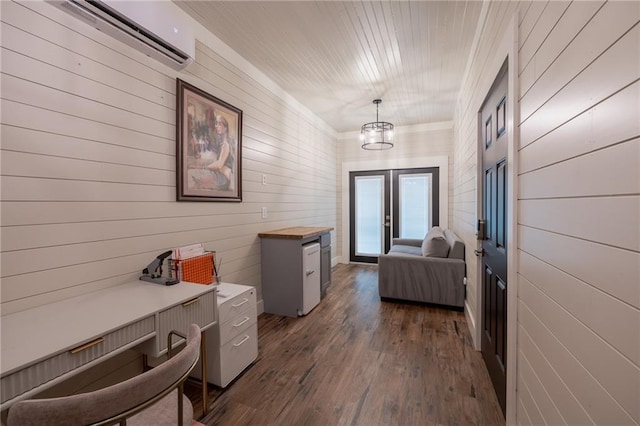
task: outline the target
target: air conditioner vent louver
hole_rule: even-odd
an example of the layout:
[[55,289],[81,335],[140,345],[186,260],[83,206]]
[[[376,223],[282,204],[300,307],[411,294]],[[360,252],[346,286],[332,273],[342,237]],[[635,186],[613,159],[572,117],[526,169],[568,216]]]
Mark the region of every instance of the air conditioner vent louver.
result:
[[66,11],[74,15],[79,18],[84,20],[93,25],[96,23],[96,18],[76,6],[74,6],[70,3],[62,3],[61,6]]
[[63,10],[79,18],[100,30],[136,48],[166,64],[176,69],[182,69],[192,62],[195,51],[195,40],[191,28],[179,19],[182,12],[170,2],[143,2],[103,0],[64,0],[66,1],[51,1]]

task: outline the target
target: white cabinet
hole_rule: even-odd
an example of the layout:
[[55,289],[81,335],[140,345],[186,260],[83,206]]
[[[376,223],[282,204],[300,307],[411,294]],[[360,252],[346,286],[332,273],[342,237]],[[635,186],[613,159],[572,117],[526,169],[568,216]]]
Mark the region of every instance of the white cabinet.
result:
[[303,294],[303,298],[302,309],[297,313],[300,315],[306,315],[319,303],[321,298],[320,279],[320,244],[316,243],[309,243],[302,246],[303,253],[302,257],[303,263],[303,274],[302,278]]
[[[218,287],[217,302],[219,315],[217,324],[206,332],[207,366],[207,381],[221,387],[225,387],[257,358],[258,352],[257,316],[256,291],[254,287],[225,283],[221,283]],[[200,371],[197,366],[193,373]]]

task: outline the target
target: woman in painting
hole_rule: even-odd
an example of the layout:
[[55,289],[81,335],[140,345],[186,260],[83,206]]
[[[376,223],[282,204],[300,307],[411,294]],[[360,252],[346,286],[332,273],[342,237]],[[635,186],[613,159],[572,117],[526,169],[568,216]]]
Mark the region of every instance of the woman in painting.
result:
[[215,135],[212,150],[217,156],[217,160],[207,166],[208,169],[224,176],[224,182],[220,177],[218,180],[222,189],[228,190],[232,178],[233,158],[231,147],[232,142],[229,135],[229,128],[228,121],[222,115],[215,115]]
[[215,115],[215,120],[208,120],[210,128],[213,127],[214,131],[214,137],[208,147],[213,158],[216,158],[213,162],[206,164],[203,168],[202,172],[207,171],[208,173],[199,173],[198,176],[192,175],[193,182],[197,188],[202,189],[219,190],[228,191],[232,180],[234,157],[232,151],[233,140],[229,135],[229,127],[228,122],[222,115]]

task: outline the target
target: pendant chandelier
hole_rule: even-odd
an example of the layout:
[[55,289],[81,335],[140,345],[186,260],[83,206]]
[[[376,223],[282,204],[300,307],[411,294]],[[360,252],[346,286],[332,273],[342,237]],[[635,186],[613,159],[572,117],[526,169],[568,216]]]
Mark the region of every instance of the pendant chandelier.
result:
[[394,145],[392,142],[394,125],[388,122],[381,122],[378,118],[378,107],[382,100],[380,99],[376,99],[372,101],[376,106],[376,121],[364,124],[361,128],[360,139],[362,143],[361,147],[366,150],[384,150],[392,148]]

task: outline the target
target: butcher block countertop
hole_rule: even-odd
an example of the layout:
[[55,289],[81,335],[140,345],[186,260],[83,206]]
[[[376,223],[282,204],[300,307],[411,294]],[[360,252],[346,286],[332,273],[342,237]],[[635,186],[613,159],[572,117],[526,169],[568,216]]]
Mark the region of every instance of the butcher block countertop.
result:
[[329,227],[304,227],[300,226],[298,227],[294,227],[286,228],[258,233],[259,237],[273,238],[294,239],[300,239],[307,238],[320,235],[329,232],[335,228]]

